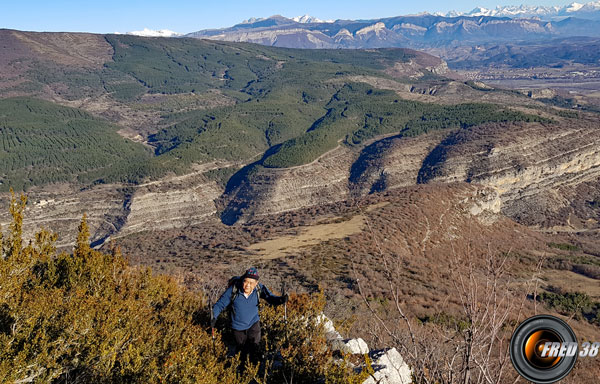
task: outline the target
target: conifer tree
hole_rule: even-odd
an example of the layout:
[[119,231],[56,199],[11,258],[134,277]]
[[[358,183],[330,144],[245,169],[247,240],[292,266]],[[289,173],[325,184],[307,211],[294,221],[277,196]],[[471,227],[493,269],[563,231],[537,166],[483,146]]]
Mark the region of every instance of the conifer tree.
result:
[[84,257],[90,250],[89,236],[90,237],[89,227],[87,223],[87,215],[88,214],[84,213],[78,228],[78,233],[74,252],[75,256],[80,257]]
[[6,247],[5,253],[7,258],[14,259],[18,259],[22,248],[22,236],[23,214],[27,200],[27,197],[22,193],[18,202],[15,196],[13,188],[10,189],[11,195],[11,200],[9,210],[12,217],[12,221],[9,227],[9,236]]

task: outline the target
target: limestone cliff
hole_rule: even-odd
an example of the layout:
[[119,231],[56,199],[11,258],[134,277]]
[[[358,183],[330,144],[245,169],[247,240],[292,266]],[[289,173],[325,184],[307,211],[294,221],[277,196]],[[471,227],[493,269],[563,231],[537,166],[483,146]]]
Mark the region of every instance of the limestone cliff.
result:
[[[481,184],[494,188],[500,197],[504,214],[530,225],[547,225],[546,217],[570,204],[564,195],[579,184],[600,179],[600,142],[597,119],[583,118],[575,122],[552,124],[490,124],[452,132],[432,146],[440,137],[431,136],[413,139],[391,138],[381,151],[365,149],[362,156],[370,163],[362,166],[361,172],[351,180],[356,184],[355,188],[361,192],[403,186],[413,182],[420,183],[464,181]],[[409,152],[420,157],[421,165],[416,161],[407,161],[406,156]]]
[[346,147],[339,146],[311,163],[305,165],[282,169],[262,168],[243,177],[240,182],[223,196],[222,203],[224,207],[221,217],[224,223],[232,224],[240,220],[244,221],[253,216],[278,213],[304,207],[343,200],[349,198],[348,180],[349,170],[355,153]]
[[[135,186],[109,185],[99,185],[86,189],[80,190],[68,185],[55,185],[49,188],[29,190],[24,223],[26,239],[31,239],[38,228],[43,227],[59,233],[58,248],[73,246],[83,213],[87,213],[93,247],[101,244],[109,239],[147,230],[159,230],[177,227],[182,228],[202,221],[216,213],[215,200],[220,196],[222,189],[217,183],[206,178],[203,173],[215,167],[214,163],[199,168],[193,172],[182,176],[169,176],[160,180]],[[8,211],[9,194],[3,194],[0,200],[0,224],[4,230],[11,221]]]

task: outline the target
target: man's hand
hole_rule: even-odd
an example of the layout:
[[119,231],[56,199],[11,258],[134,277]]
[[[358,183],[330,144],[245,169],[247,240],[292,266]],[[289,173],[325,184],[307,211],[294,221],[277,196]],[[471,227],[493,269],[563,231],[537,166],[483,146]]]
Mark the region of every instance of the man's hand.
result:
[[214,328],[216,324],[217,320],[213,318],[211,321],[211,328]]
[[284,294],[281,298],[281,304],[285,304],[288,300],[289,297],[288,294]]

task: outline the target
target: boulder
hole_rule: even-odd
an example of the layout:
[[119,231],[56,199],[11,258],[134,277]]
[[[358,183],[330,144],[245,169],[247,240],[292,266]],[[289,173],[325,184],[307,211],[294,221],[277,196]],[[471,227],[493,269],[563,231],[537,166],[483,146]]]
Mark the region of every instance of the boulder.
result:
[[364,354],[369,353],[369,349],[367,343],[361,338],[356,339],[338,339],[331,341],[331,348],[334,350],[338,350],[345,353],[356,354]]
[[333,323],[326,315],[322,313],[318,320],[321,323],[323,323],[327,340],[328,341],[330,342],[335,340],[339,340],[343,339],[343,338],[340,333],[336,330]]
[[375,372],[368,379],[363,382],[363,384],[407,384],[412,383],[412,372],[409,366],[404,361],[400,354],[395,348],[385,350],[373,351],[371,355],[372,362],[372,366]]

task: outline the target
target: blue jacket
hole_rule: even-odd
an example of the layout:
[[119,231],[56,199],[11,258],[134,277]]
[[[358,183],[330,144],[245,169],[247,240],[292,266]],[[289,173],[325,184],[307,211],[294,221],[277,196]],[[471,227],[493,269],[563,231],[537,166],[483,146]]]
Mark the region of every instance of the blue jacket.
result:
[[270,305],[277,305],[282,303],[282,297],[273,295],[264,285],[258,283],[256,287],[246,299],[241,288],[238,281],[229,287],[221,296],[213,307],[213,315],[215,320],[225,308],[230,305],[234,287],[238,290],[237,294],[232,305],[231,318],[232,328],[236,330],[245,330],[250,328],[255,322],[259,321],[259,314],[258,310],[259,300],[259,296],[267,301]]

